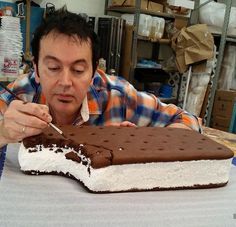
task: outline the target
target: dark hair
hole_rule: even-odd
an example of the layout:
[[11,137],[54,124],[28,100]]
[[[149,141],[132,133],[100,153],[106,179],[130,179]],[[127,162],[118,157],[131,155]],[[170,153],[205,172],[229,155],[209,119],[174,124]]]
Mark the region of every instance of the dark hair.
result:
[[86,41],[91,40],[92,54],[92,60],[93,74],[94,74],[97,66],[99,57],[100,45],[98,37],[94,31],[90,27],[86,20],[86,18],[78,14],[67,11],[65,6],[58,10],[57,10],[48,17],[42,21],[41,25],[37,28],[35,32],[31,43],[32,49],[32,54],[34,58],[34,64],[38,65],[40,46],[40,40],[51,32],[53,31],[70,36],[76,35],[81,41]]

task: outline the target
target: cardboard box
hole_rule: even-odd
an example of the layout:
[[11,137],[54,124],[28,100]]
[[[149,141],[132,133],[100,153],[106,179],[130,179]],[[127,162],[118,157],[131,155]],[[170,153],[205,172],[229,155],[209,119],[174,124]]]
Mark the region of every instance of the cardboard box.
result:
[[167,3],[170,5],[179,7],[183,7],[189,9],[194,9],[194,1],[188,0],[167,0]]
[[184,73],[188,68],[189,65],[195,63],[205,60],[210,59],[213,57],[214,49],[214,40],[212,35],[208,30],[208,28],[206,24],[197,24],[186,28],[182,28],[180,32],[175,34],[172,38],[172,43],[171,45],[173,49],[176,53],[176,65],[180,73]]
[[148,0],[148,5],[147,10],[151,12],[163,12],[163,5],[155,2],[149,1]]
[[178,29],[179,30],[180,30],[185,27],[187,27],[189,19],[189,18],[180,17],[176,17],[174,23],[174,27]]
[[[112,4],[110,5],[114,6],[118,6],[131,7],[135,7],[136,3],[136,1],[134,0],[112,0]],[[141,0],[141,9],[146,10],[148,7],[148,0]]]
[[217,90],[214,102],[213,113],[213,118],[218,117],[223,117],[231,119],[234,103],[236,100],[236,91],[235,91]]
[[205,94],[205,98],[204,98],[202,106],[200,115],[198,116],[203,119],[205,118],[205,115],[207,107],[209,94],[210,94],[211,87],[208,83],[207,89]]
[[194,73],[206,73],[207,69],[207,60],[204,60],[193,64],[192,71]]
[[[147,0],[141,0],[141,9],[143,10],[147,10],[151,12],[163,12],[163,5],[159,3],[154,2]],[[112,4],[110,5],[114,6],[118,6],[131,7],[135,7],[136,1],[134,0],[112,0]]]
[[212,127],[223,131],[229,131],[229,129],[231,118],[223,117],[219,116],[215,116],[213,119],[213,122]]
[[132,64],[132,51],[131,53],[132,48],[133,34],[134,27],[129,25],[126,25],[124,31],[124,40],[122,45],[121,58],[121,71],[120,69],[121,76],[122,76],[127,80],[129,80],[129,77]]
[[127,1],[123,0],[112,0],[112,1],[111,5],[114,6],[135,6],[135,0],[125,0]]

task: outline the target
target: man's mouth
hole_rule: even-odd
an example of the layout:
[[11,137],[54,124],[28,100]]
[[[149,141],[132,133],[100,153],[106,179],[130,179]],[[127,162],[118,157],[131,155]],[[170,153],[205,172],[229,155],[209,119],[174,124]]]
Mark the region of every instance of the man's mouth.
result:
[[59,102],[66,103],[70,103],[72,101],[66,100],[64,100],[58,99]]
[[58,100],[59,101],[64,103],[68,103],[73,101],[73,96],[68,94],[57,94],[56,96]]

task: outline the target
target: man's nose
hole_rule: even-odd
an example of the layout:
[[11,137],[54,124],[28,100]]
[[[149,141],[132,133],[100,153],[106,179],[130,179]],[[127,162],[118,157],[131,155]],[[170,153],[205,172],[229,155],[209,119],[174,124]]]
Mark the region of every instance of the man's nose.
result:
[[64,69],[59,80],[59,84],[65,86],[71,86],[72,84],[72,76],[70,72],[70,71],[65,69],[65,71]]

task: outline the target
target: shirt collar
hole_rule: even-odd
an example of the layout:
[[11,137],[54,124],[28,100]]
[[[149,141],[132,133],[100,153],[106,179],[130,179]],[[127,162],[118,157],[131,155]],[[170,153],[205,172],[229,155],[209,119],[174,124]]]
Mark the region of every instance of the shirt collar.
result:
[[87,122],[89,119],[89,113],[90,113],[88,105],[87,95],[86,95],[82,103],[81,109],[80,112],[83,122]]

